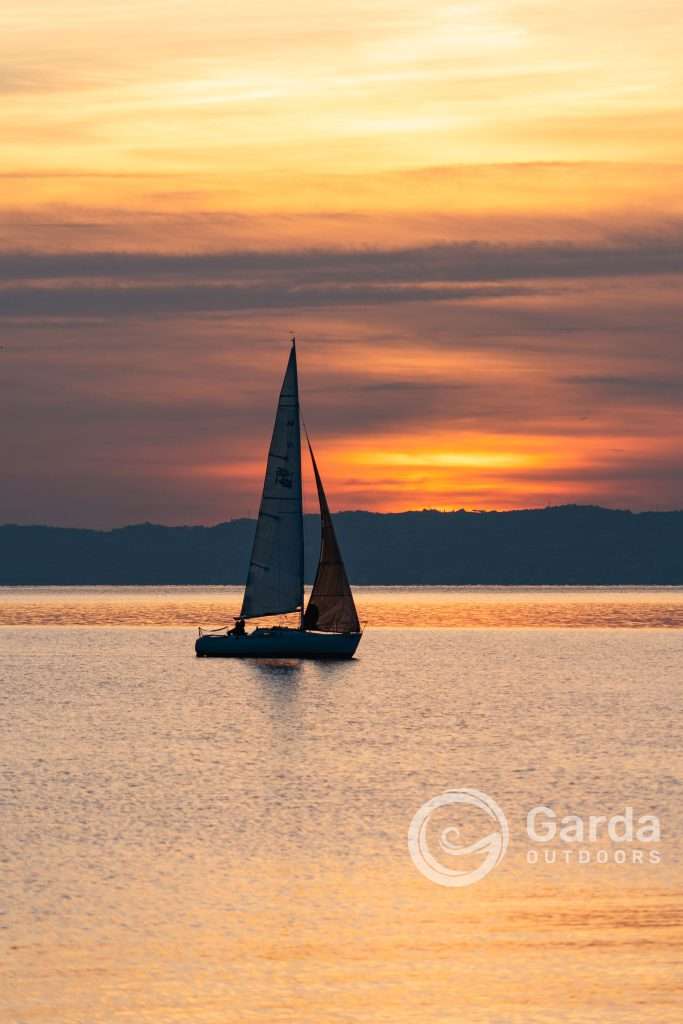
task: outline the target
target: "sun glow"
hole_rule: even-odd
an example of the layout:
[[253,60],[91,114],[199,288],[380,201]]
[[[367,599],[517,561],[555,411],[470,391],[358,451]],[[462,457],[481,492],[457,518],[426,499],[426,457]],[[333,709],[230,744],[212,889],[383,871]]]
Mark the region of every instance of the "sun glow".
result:
[[461,468],[465,469],[488,468],[518,468],[541,464],[531,456],[506,452],[485,452],[479,451],[441,452],[425,451],[417,453],[374,451],[361,453],[358,461],[362,464],[374,466],[430,468]]

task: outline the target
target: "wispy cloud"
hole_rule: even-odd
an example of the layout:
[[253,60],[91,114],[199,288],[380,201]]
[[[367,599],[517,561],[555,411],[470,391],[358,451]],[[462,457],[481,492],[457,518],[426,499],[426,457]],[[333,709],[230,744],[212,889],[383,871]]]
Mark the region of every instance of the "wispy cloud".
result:
[[305,309],[344,306],[367,306],[400,302],[454,301],[461,302],[486,299],[498,299],[528,293],[529,289],[509,286],[417,286],[384,284],[380,286],[346,285],[319,285],[265,286],[200,285],[182,284],[174,287],[169,285],[154,287],[149,285],[84,287],[68,286],[49,288],[27,286],[19,289],[0,289],[0,315],[8,318],[51,316],[106,316],[127,317],[132,316],[224,313],[233,311],[279,309]]

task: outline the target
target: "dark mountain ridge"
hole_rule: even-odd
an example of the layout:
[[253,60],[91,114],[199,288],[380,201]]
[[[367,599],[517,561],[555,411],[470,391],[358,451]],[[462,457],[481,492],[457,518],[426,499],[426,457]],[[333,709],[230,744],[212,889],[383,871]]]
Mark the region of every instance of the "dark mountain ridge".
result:
[[[507,512],[443,512],[428,510],[397,513],[342,512],[333,517],[352,583],[359,584],[412,585],[441,584],[683,584],[683,511],[635,513],[592,506],[569,505]],[[168,527],[146,523],[106,531],[38,526],[0,525],[0,585],[173,584],[240,584],[244,582],[254,529],[254,519],[237,519],[211,527],[199,526]],[[305,524],[307,580],[311,578],[318,557],[319,517],[307,514]]]

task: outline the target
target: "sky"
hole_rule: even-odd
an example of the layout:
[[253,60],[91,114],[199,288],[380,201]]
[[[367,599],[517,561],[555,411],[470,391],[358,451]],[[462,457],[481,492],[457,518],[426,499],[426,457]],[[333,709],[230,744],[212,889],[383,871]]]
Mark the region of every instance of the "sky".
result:
[[578,501],[636,510],[683,508],[683,62],[683,8],[678,2],[436,2],[372,0],[138,1],[4,0],[0,18],[0,521],[108,528],[133,522],[212,523],[256,512],[274,408],[293,330],[297,333],[302,404],[332,508],[389,511],[420,508],[510,509]]

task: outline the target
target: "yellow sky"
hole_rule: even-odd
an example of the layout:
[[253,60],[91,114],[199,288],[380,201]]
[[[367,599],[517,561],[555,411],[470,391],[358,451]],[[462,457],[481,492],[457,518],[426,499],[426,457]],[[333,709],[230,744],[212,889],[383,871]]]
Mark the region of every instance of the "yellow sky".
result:
[[[302,178],[313,182],[313,204],[324,202],[322,176],[334,175],[328,200],[344,195],[347,208],[358,176],[367,206],[368,177],[454,165],[595,161],[674,164],[681,160],[683,141],[680,126],[683,69],[679,57],[683,10],[678,3],[579,2],[568,5],[500,2],[422,3],[297,0],[250,4],[207,0],[89,4],[63,0],[21,3],[7,0],[0,13],[3,163],[5,173],[141,175],[136,179],[38,181],[10,184],[8,201],[25,202],[29,186],[34,204],[49,199],[103,205],[124,198],[132,204],[199,207],[207,201],[221,209],[301,207]],[[424,181],[393,188],[389,204],[406,212],[426,202]],[[503,207],[514,203],[514,197],[502,197]],[[451,192],[449,207],[461,205]]]

